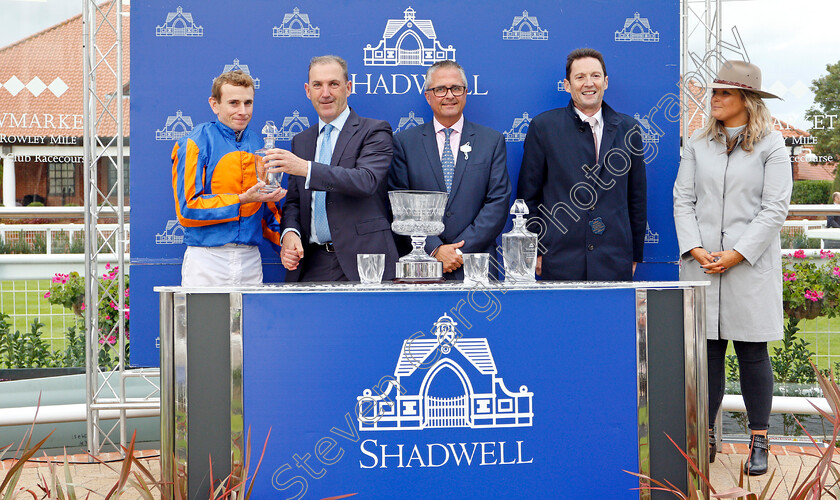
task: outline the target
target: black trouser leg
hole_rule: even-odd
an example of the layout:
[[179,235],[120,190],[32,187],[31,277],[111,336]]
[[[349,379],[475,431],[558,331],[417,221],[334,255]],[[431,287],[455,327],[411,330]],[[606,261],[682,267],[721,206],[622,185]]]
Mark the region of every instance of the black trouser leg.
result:
[[713,428],[719,410],[723,399],[725,387],[725,356],[728,340],[707,340],[707,352],[709,411],[709,427]]
[[772,406],[773,388],[773,375],[766,342],[745,342],[733,341],[739,364],[741,390],[747,411],[750,430],[767,430],[769,426],[769,420]]

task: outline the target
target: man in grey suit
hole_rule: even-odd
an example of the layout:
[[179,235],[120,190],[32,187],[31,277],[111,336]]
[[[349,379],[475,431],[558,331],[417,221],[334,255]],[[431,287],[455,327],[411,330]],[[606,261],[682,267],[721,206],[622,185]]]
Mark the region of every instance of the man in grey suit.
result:
[[291,151],[273,149],[266,156],[267,166],[289,174],[288,191],[281,222],[283,230],[281,260],[287,270],[286,281],[355,281],[359,279],[355,256],[361,253],[385,254],[384,279],[394,279],[398,255],[388,219],[387,175],[392,156],[391,128],[388,122],[361,117],[348,107],[347,99],[352,89],[345,61],[340,57],[329,55],[312,58],[311,62],[305,90],[319,116],[319,123],[293,137]]
[[499,132],[464,119],[463,112],[467,96],[467,80],[463,69],[456,61],[446,60],[435,63],[427,70],[425,95],[434,115],[433,121],[401,132],[394,136],[394,157],[388,184],[392,190],[402,189],[444,191],[449,193],[443,221],[446,227],[441,235],[426,237],[426,251],[442,262],[446,279],[463,279],[461,253],[489,253],[496,259],[495,242],[507,220],[510,203],[511,185],[506,165],[506,151],[504,138]]

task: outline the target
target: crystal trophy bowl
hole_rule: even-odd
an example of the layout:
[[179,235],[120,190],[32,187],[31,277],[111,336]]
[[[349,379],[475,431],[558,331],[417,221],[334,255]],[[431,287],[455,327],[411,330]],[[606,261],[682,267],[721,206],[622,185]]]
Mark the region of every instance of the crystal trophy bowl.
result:
[[445,227],[442,221],[447,201],[448,193],[442,192],[405,190],[388,192],[394,218],[392,225],[393,232],[397,234],[411,237],[413,248],[410,253],[400,258],[397,263],[396,276],[396,282],[413,283],[430,283],[443,281],[443,264],[427,254],[424,248],[426,236],[441,234]]

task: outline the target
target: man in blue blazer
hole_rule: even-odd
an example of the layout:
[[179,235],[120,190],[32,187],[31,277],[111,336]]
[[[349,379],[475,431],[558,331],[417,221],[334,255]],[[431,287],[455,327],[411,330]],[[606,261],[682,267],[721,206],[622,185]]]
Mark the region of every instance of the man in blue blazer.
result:
[[433,121],[401,132],[394,136],[394,157],[388,184],[392,190],[407,189],[433,191],[445,191],[449,193],[443,220],[446,228],[441,235],[426,237],[426,250],[443,264],[446,279],[463,279],[463,260],[460,253],[488,253],[496,259],[496,240],[507,220],[510,203],[511,184],[506,165],[506,151],[504,138],[499,132],[463,119],[463,112],[467,95],[467,80],[463,69],[456,61],[446,60],[435,63],[427,70],[425,95],[434,115]]
[[281,221],[283,227],[281,261],[287,270],[286,281],[359,281],[356,258],[359,253],[385,254],[384,280],[394,279],[398,255],[390,227],[387,197],[387,176],[392,157],[392,131],[388,122],[361,117],[349,108],[346,101],[352,89],[345,60],[336,56],[321,56],[311,59],[305,90],[319,116],[319,123],[296,135],[292,141],[292,150],[273,149],[266,156],[267,166],[289,174],[288,191]]
[[525,200],[530,212],[528,228],[539,234],[537,273],[548,280],[631,281],[636,264],[642,260],[646,220],[646,178],[640,127],[633,118],[615,111],[602,101],[608,82],[603,56],[594,49],[585,48],[572,51],[567,58],[564,87],[571,95],[569,106],[541,113],[531,121],[526,138],[516,196]]

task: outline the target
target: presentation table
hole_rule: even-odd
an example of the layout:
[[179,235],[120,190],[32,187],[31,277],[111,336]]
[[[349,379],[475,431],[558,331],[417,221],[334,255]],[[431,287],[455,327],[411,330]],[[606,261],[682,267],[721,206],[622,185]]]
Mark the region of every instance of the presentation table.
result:
[[[204,497],[210,486],[210,458],[214,479],[223,478],[248,459],[251,475],[265,448],[252,498],[320,499],[356,493],[358,498],[442,499],[461,498],[668,498],[639,489],[641,480],[625,471],[639,472],[680,486],[701,488],[696,477],[668,436],[708,473],[704,306],[704,283],[680,282],[577,283],[546,282],[465,286],[458,281],[432,285],[288,284],[235,288],[159,287],[161,327],[161,454],[164,480],[188,493],[188,498]],[[250,435],[250,457],[246,452],[246,436]]]

